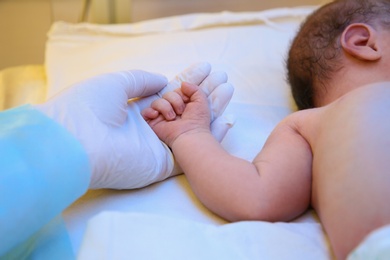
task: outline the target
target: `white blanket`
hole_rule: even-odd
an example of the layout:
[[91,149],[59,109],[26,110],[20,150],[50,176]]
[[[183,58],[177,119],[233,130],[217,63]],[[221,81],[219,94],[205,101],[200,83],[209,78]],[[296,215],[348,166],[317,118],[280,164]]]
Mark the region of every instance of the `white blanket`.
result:
[[288,223],[246,222],[241,222],[223,225],[211,225],[175,218],[171,218],[147,214],[108,212],[100,214],[90,221],[83,247],[79,255],[80,259],[123,259],[124,255],[132,259],[180,259],[208,259],[213,260],[218,259],[231,260],[242,259],[314,259],[318,260],[327,259],[327,255],[323,248],[323,241],[320,236],[312,235],[321,232],[320,224],[313,223]]

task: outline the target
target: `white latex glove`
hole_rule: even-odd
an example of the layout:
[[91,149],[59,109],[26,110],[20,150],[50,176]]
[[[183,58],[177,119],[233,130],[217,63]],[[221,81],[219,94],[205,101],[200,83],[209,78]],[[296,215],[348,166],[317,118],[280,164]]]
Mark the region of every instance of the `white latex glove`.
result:
[[211,65],[205,61],[200,63],[196,63],[190,66],[172,79],[165,88],[164,88],[155,95],[149,96],[149,97],[134,101],[141,111],[147,107],[155,100],[162,97],[164,93],[168,92],[181,87],[181,82],[187,82],[198,85],[201,87],[208,97],[211,110],[211,132],[218,141],[222,141],[227,132],[234,124],[234,119],[231,117],[226,117],[222,115],[230,101],[234,92],[234,88],[231,84],[227,82],[228,78],[226,73],[221,71],[211,72]]
[[[138,186],[138,178],[143,169],[151,169],[163,172],[171,172],[173,167],[170,154],[166,152],[166,148],[162,146],[157,137],[154,142],[160,144],[156,148],[144,146],[142,139],[146,136],[155,136],[151,130],[146,133],[140,132],[137,124],[144,121],[141,116],[133,115],[128,116],[127,103],[130,98],[153,95],[167,85],[167,80],[164,76],[136,70],[106,74],[92,78],[74,85],[59,94],[44,104],[35,107],[68,129],[83,145],[88,155],[92,169],[90,188],[133,188]],[[150,157],[148,161],[137,160],[144,157]],[[155,160],[158,166],[153,165]],[[163,169],[157,169],[159,165]],[[165,158],[160,157],[165,154]]]
[[[162,143],[141,116],[142,107],[150,106],[153,100],[159,98],[159,94],[154,94],[167,84],[167,80],[162,76],[136,70],[124,72],[106,74],[78,83],[59,94],[44,104],[36,106],[44,113],[64,126],[82,143],[89,157],[92,168],[92,174],[90,188],[94,189],[101,188],[127,189],[143,187],[182,172],[179,168],[175,167],[172,154],[168,147]],[[193,66],[178,75],[163,91],[167,91],[180,86],[181,79],[196,84],[202,83],[210,93],[210,101],[216,101],[215,116],[221,114],[230,100],[233,88],[230,84],[226,84],[226,74],[216,73],[209,76],[210,64],[202,63]],[[222,120],[218,126],[221,139],[231,125],[226,123]],[[149,96],[142,99],[134,99],[128,103],[128,99]],[[216,95],[219,91],[221,95]]]
[[233,86],[227,82],[228,78],[226,73],[221,71],[211,72],[211,65],[205,62],[195,64],[176,76],[168,85],[159,92],[161,96],[167,92],[180,87],[183,81],[199,85],[207,95],[211,110],[211,132],[218,141],[222,141],[227,132],[232,126],[234,123],[232,117],[226,117],[222,115],[230,101],[232,97],[234,90]]
[[[147,98],[135,101],[139,107],[141,112],[145,108],[150,106],[151,102],[159,98],[165,93],[181,87],[181,82],[189,82],[200,86],[207,95],[211,110],[211,131],[214,137],[220,142],[222,141],[228,130],[234,125],[234,119],[231,117],[221,116],[232,97],[234,89],[232,85],[227,82],[228,78],[226,72],[211,72],[211,65],[206,62],[193,64],[175,77],[175,78],[168,83],[167,87],[163,88],[160,92]],[[180,166],[175,161],[175,165],[170,176],[173,176],[182,173]]]

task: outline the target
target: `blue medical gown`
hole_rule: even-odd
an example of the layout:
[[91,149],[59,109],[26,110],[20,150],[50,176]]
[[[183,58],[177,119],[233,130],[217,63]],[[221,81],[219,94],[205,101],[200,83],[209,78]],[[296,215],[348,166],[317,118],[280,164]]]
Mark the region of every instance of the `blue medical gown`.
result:
[[0,259],[69,259],[74,257],[66,230],[60,213],[87,190],[90,179],[90,167],[86,153],[80,143],[64,128],[31,106],[27,105],[0,113]]

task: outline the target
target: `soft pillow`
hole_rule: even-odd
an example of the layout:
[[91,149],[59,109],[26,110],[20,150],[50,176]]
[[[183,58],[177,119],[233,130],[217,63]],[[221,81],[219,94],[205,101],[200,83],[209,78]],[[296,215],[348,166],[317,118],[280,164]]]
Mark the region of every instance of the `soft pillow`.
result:
[[236,122],[222,143],[229,152],[251,161],[261,148],[270,132],[280,120],[295,109],[291,97],[289,88],[285,80],[285,69],[284,62],[289,44],[299,25],[306,15],[313,11],[314,7],[297,8],[275,9],[261,12],[239,13],[226,12],[210,14],[193,14],[160,19],[133,24],[111,25],[55,23],[49,32],[46,53],[46,70],[48,81],[48,96],[52,96],[71,84],[100,73],[128,69],[140,69],[165,74],[169,79],[193,63],[204,61],[210,62],[214,70],[222,70],[228,73],[229,80],[235,87],[235,93],[226,113],[234,115]]

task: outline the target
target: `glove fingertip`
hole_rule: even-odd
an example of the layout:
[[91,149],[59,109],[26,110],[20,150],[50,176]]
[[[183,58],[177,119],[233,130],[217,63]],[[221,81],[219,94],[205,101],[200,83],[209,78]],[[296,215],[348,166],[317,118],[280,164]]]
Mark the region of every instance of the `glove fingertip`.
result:
[[235,117],[232,115],[227,115],[218,117],[212,122],[211,127],[211,131],[213,136],[220,142],[223,140],[229,130],[234,126],[235,122]]
[[208,75],[210,74],[211,70],[211,64],[208,62],[202,61],[204,62],[199,62],[192,65],[192,66],[196,67],[203,72],[203,74],[207,76]]
[[199,62],[191,65],[180,73],[175,76],[167,85],[164,89],[161,90],[159,94],[162,96],[165,92],[171,91],[175,89],[180,88],[181,84],[183,81],[198,85],[209,75],[211,70],[211,66],[210,63],[206,62]]
[[232,84],[228,83],[224,83],[224,84],[219,85],[208,97],[209,102],[212,113],[212,119],[219,117],[225,110],[227,106],[232,98],[234,92],[234,88]]
[[225,72],[221,71],[217,71],[210,73],[210,74],[200,85],[201,87],[207,95],[210,95],[218,86],[227,82],[228,78],[227,74]]

